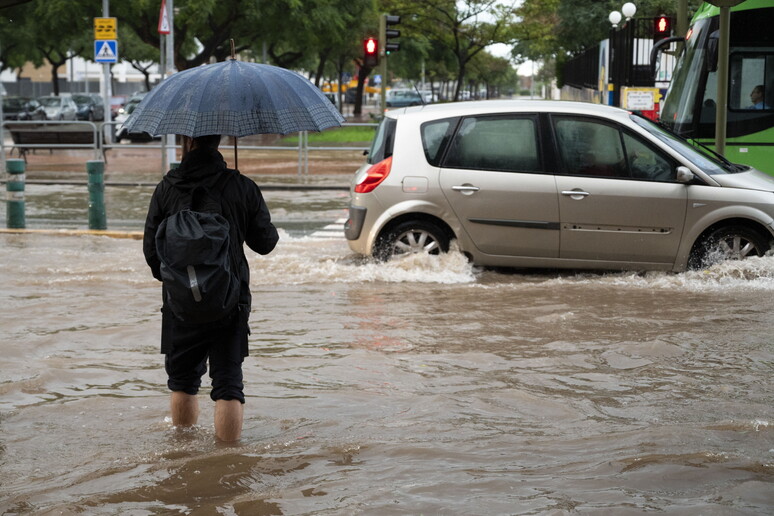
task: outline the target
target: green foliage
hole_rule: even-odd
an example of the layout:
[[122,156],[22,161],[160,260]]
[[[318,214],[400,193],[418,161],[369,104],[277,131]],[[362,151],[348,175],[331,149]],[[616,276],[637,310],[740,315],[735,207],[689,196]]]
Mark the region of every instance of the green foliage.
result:
[[[468,64],[491,43],[510,40],[506,25],[512,21],[510,5],[499,0],[430,0],[428,4],[409,1],[384,2],[378,10],[375,0],[276,0],[269,2],[234,0],[175,0],[175,65],[180,70],[228,57],[232,37],[241,56],[290,68],[310,70],[318,84],[326,75],[335,78],[345,72],[354,73],[362,57],[361,43],[363,35],[376,33],[379,13],[396,10],[407,22],[402,24],[401,51],[390,56],[392,71],[417,80],[422,74],[422,62],[426,67],[426,77],[437,80],[457,79],[461,85]],[[46,60],[51,64],[53,81],[58,67],[74,54],[90,59],[93,51],[93,18],[102,16],[102,0],[34,0],[27,4],[2,10],[0,24],[0,56],[4,67],[19,67],[28,60],[40,66]],[[145,72],[149,64],[160,59],[160,38],[157,30],[160,0],[114,1],[110,5],[110,16],[117,18],[120,55]]]
[[408,0],[384,0],[381,5],[384,12],[401,16],[401,54],[404,47],[403,41],[411,39],[425,43],[417,46],[419,56],[414,56],[412,69],[410,58],[406,58],[400,71],[409,76],[414,76],[416,65],[423,57],[427,66],[429,77],[436,78],[452,75],[457,82],[453,98],[457,99],[465,81],[468,64],[489,46],[496,43],[509,43],[512,39],[512,25],[515,21],[514,2],[495,0],[426,0],[420,3]]
[[[312,144],[322,143],[349,144],[368,143],[373,139],[375,132],[375,127],[357,126],[347,126],[339,128],[329,129],[322,132],[308,132],[308,142]],[[287,136],[282,139],[282,144],[290,144],[297,145],[299,136],[295,135]]]

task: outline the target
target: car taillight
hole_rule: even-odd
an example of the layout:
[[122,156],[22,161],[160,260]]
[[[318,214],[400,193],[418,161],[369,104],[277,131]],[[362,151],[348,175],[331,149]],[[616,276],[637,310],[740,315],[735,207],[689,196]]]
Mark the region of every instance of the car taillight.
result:
[[390,173],[392,161],[392,156],[391,156],[370,167],[361,181],[355,186],[354,191],[357,193],[367,193],[373,191]]

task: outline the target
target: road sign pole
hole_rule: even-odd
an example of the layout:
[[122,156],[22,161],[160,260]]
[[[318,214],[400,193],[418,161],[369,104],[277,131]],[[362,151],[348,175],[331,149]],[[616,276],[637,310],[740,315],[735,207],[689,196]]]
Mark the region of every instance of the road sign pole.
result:
[[[103,63],[103,79],[104,87],[102,91],[104,110],[103,122],[108,122],[112,120],[111,113],[111,106],[112,90],[110,78],[110,63]],[[112,143],[113,141],[111,127],[113,127],[104,123],[103,128],[104,138],[107,143]],[[109,18],[109,0],[103,0],[103,18]]]

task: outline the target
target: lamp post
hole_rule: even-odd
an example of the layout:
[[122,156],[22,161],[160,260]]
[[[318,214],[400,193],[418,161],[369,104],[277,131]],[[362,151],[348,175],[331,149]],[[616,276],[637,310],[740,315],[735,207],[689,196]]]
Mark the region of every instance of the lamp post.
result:
[[[623,83],[628,81],[628,71],[631,59],[632,50],[631,46],[633,33],[630,20],[636,13],[636,6],[631,2],[626,2],[622,7],[621,12],[614,10],[609,14],[608,19],[612,26],[610,30],[609,45],[609,88],[611,96],[608,100],[609,104],[616,106],[620,105],[620,89]],[[620,29],[619,24],[624,17],[626,22]]]

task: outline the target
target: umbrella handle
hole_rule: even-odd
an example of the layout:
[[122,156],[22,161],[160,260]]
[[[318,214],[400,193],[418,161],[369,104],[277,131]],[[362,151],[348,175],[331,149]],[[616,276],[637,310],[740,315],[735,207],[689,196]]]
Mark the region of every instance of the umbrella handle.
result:
[[232,37],[230,40],[231,55],[231,59],[233,60],[237,59],[235,57],[235,45],[234,40]]

